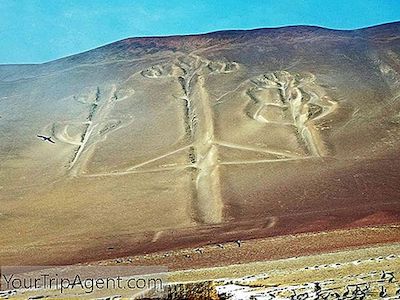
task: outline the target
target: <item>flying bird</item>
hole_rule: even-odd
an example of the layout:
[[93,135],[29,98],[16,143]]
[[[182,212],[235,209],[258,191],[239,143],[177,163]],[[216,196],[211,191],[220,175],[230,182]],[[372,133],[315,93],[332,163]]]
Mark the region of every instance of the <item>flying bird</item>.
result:
[[42,135],[37,135],[37,137],[43,140],[44,141],[45,141],[55,144],[55,140],[54,142],[51,137],[47,137]]

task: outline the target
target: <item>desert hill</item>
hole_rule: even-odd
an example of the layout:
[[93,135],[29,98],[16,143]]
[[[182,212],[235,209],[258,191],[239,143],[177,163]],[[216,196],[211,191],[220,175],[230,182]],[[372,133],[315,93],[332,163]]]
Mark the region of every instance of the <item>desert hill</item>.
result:
[[[400,22],[357,30],[344,31],[308,26],[297,26],[269,29],[223,31],[199,35],[125,39],[90,51],[39,65],[0,65],[0,264],[66,264],[209,243],[383,224],[400,223]],[[39,139],[37,135],[50,136],[55,143]]]

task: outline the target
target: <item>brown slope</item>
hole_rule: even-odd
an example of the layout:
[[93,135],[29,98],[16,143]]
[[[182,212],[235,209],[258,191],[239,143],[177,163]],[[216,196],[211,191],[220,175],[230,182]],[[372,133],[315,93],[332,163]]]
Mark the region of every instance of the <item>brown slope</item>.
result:
[[[212,33],[199,36],[127,39],[81,54],[40,65],[24,66],[0,66],[1,115],[0,124],[0,241],[0,263],[64,263],[100,259],[105,256],[153,251],[202,243],[283,235],[398,222],[400,213],[399,165],[400,83],[400,31],[399,22],[355,31],[339,31],[307,26]],[[42,143],[35,134],[52,135],[57,144]],[[68,259],[61,259],[67,244],[70,252]],[[120,248],[119,252],[106,252],[110,246]]]

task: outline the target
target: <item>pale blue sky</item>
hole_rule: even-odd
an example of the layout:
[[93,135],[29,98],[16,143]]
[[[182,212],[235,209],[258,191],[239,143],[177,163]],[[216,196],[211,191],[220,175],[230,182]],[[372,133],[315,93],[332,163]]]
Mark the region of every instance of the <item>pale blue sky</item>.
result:
[[202,1],[190,0],[157,0],[145,1],[123,0],[0,0],[0,63],[35,63],[47,61],[77,53],[128,37],[199,33],[228,29],[244,29],[304,24],[340,29],[351,29],[400,20],[400,0],[278,0],[206,0]]

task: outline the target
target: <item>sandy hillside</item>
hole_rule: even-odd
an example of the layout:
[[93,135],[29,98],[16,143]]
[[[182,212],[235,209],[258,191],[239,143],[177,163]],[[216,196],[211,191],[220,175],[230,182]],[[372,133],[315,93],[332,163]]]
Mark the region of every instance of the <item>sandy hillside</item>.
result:
[[[39,65],[1,65],[0,73],[0,264],[70,264],[214,243],[297,234],[311,232],[400,223],[400,22],[353,31],[339,31],[303,26],[245,31],[226,31],[194,36],[179,36],[160,38],[131,38],[80,54]],[[39,139],[37,135],[50,136],[55,143]]]

